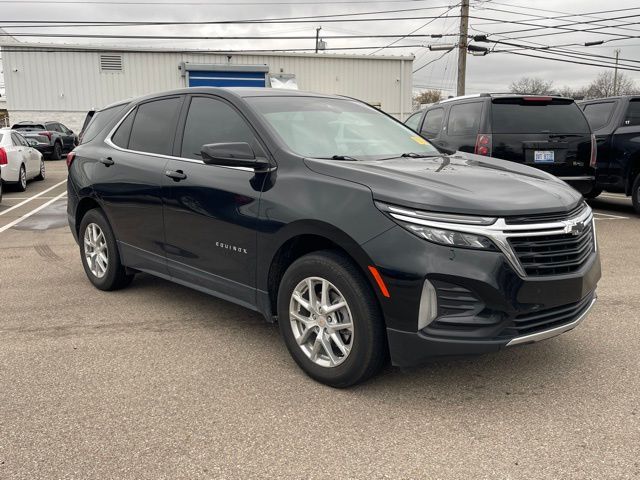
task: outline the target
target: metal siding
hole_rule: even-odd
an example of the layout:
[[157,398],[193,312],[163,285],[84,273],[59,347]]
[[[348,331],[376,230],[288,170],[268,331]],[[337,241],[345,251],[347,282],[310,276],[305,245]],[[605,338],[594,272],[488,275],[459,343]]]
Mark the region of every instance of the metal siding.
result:
[[[99,107],[122,99],[186,86],[186,81],[178,67],[182,62],[226,64],[229,57],[225,54],[157,52],[123,52],[123,72],[100,72],[99,52],[40,52],[12,51],[3,53],[8,110],[85,111],[94,107]],[[231,64],[254,65],[268,65],[270,73],[294,73],[301,90],[350,96],[372,103],[380,103],[385,111],[398,116],[403,109],[406,118],[411,108],[412,60],[343,57],[321,54],[311,57],[288,55],[243,55],[233,54]],[[404,96],[401,109],[400,92],[400,70],[404,68]],[[109,49],[101,53],[112,53]]]

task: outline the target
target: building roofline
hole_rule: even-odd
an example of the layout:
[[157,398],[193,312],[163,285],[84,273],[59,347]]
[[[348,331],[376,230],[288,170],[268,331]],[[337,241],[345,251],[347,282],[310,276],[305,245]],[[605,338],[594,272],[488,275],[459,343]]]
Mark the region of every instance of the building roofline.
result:
[[[412,61],[416,59],[414,55],[371,55],[355,54],[323,53],[285,52],[266,52],[258,50],[248,50],[240,52],[231,50],[189,49],[164,48],[140,46],[140,47],[114,45],[90,45],[70,44],[13,42],[9,41],[5,43],[3,38],[0,38],[0,47],[3,51],[22,50],[62,51],[126,53],[179,53],[202,54],[210,54],[239,56],[256,55],[270,57],[286,56],[314,58],[385,60],[399,60]],[[7,37],[12,39],[15,37]]]

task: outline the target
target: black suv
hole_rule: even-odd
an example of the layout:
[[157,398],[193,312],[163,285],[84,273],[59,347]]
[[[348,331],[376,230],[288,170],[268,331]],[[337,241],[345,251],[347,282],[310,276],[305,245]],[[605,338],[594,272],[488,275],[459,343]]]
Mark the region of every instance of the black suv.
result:
[[548,172],[562,179],[587,196],[595,189],[596,144],[584,115],[573,99],[551,96],[500,94],[480,94],[453,98],[441,101],[428,107],[417,122],[413,115],[407,119],[408,125],[436,145],[453,151],[457,150],[485,156],[490,156],[535,167]]
[[632,198],[635,211],[640,215],[640,96],[619,96],[579,102],[596,136],[598,152],[596,175],[597,188],[590,196],[595,197],[604,190],[612,192],[624,193]]
[[285,342],[294,359],[312,378],[340,388],[366,379],[380,369],[389,354],[394,365],[409,366],[435,356],[489,352],[554,336],[577,326],[594,302],[600,270],[592,213],[578,192],[544,171],[468,153],[445,154],[398,121],[357,100],[316,94],[262,89],[191,88],[143,98],[97,112],[83,138],[83,143],[68,155],[68,217],[88,279],[100,290],[113,290],[127,286],[137,272],[146,272],[259,311],[270,321],[278,321]]

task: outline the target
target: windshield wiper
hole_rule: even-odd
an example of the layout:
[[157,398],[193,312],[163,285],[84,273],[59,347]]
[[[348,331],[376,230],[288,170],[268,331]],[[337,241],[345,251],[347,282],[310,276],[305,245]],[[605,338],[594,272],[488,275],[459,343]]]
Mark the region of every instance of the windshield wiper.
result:
[[400,155],[400,157],[405,158],[424,158],[436,156],[440,156],[442,154],[422,154],[411,152],[407,153],[404,153]]
[[317,158],[327,160],[333,160],[352,161],[359,161],[355,158],[350,156],[342,155],[334,155],[330,157],[314,157]]

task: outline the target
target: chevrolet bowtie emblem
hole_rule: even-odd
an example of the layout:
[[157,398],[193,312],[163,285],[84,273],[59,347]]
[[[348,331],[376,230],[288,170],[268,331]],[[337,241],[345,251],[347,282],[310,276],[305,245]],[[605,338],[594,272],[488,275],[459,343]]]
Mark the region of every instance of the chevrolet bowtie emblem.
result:
[[568,224],[565,228],[565,232],[572,235],[577,236],[579,236],[585,229],[585,223],[583,222],[574,222],[576,223],[572,223]]

